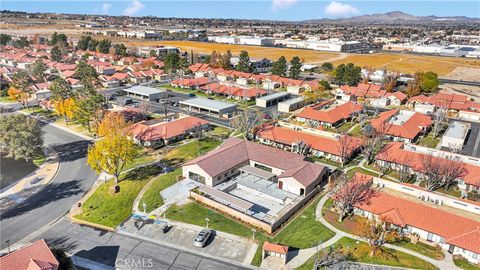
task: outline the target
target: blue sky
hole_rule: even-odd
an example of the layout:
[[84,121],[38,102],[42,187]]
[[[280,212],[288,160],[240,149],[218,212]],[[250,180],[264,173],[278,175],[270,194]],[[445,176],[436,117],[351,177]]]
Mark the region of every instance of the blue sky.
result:
[[296,20],[347,17],[365,14],[381,13],[399,10],[410,14],[417,15],[458,16],[480,17],[480,1],[476,0],[460,1],[441,1],[428,0],[420,1],[408,0],[400,1],[386,0],[382,1],[364,0],[353,1],[301,0],[276,0],[220,1],[182,0],[178,1],[148,0],[88,0],[84,1],[72,0],[57,1],[49,0],[23,1],[1,0],[0,9],[34,12],[47,12],[70,13],[145,16],[150,15],[161,17],[185,17],[208,18],[247,18],[251,19]]

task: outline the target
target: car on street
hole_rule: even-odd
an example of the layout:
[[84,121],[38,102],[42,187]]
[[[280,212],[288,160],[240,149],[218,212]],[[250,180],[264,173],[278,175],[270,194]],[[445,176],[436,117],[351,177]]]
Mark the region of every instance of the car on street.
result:
[[188,96],[191,97],[195,97],[196,95],[192,93],[189,93]]
[[212,231],[208,229],[202,229],[198,234],[194,240],[194,246],[199,247],[205,247],[209,240],[212,236]]

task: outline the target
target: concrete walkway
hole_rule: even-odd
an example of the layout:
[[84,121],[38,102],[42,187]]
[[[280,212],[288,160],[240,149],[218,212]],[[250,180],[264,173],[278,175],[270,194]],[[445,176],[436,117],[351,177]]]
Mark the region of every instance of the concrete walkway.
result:
[[[330,196],[327,194],[320,200],[316,208],[316,214],[317,220],[330,230],[334,231],[337,234],[332,238],[316,247],[300,250],[297,256],[291,260],[287,264],[287,268],[292,269],[297,268],[303,264],[317,252],[317,250],[320,250],[333,244],[341,238],[344,237],[348,237],[360,241],[365,241],[359,237],[342,231],[336,228],[325,220],[322,215],[322,210],[324,205]],[[419,258],[432,264],[440,269],[460,269],[454,265],[452,254],[445,253],[445,258],[442,260],[436,260],[431,258],[407,249],[390,244],[386,244],[385,246],[392,249],[406,253]]]

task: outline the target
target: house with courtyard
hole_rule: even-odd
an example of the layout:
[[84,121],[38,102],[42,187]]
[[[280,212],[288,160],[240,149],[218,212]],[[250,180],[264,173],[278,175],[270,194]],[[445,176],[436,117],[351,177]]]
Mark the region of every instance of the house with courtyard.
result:
[[352,120],[363,110],[363,105],[351,101],[347,102],[343,102],[328,100],[315,105],[304,108],[300,113],[296,115],[296,120],[302,122],[307,123],[313,126],[320,126],[331,127],[338,126],[347,121]]
[[[447,212],[439,207],[431,207],[413,197],[398,197],[386,192],[379,192],[377,196],[372,197],[368,201],[361,203],[355,205],[354,213],[367,218],[372,218],[383,219],[387,224],[388,228],[396,230],[409,236],[413,241],[417,241],[434,246],[438,245],[444,250],[454,255],[461,255],[470,262],[475,264],[480,262],[480,219],[475,220],[450,211]],[[373,181],[373,177],[357,173],[354,177],[361,181]]]
[[191,197],[201,203],[209,206],[272,234],[277,229],[317,193],[327,180],[328,174],[328,169],[321,165],[305,161],[303,156],[271,147],[232,137],[227,140],[218,148],[185,164],[182,168],[184,178],[192,180],[198,183],[199,187],[191,192]]
[[361,150],[362,140],[358,138],[350,136],[294,125],[287,123],[280,122],[274,125],[263,126],[258,130],[256,135],[259,142],[285,150],[315,157],[322,157],[339,163],[346,162]]
[[389,139],[394,141],[415,142],[419,137],[427,132],[432,127],[432,121],[431,117],[414,111],[393,109],[391,110],[380,113],[377,118],[371,120],[371,125],[376,131],[386,135]]
[[155,147],[160,147],[186,138],[191,136],[195,136],[196,132],[201,132],[209,128],[209,122],[199,118],[191,116],[180,115],[177,119],[169,120],[171,119],[155,119],[136,123],[129,127],[124,133],[135,142],[140,145],[154,148]]

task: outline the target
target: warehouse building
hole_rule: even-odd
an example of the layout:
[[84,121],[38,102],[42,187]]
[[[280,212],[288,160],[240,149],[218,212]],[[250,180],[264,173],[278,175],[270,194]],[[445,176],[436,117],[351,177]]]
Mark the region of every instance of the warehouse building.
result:
[[465,122],[453,121],[449,126],[447,130],[442,138],[441,146],[444,147],[448,148],[452,150],[460,150],[463,148],[465,141],[466,138],[470,129],[470,123]]
[[278,92],[280,93],[276,93],[264,96],[256,99],[256,106],[262,107],[265,108],[276,105],[280,102],[284,101],[290,98],[291,94],[286,92]]
[[145,99],[149,101],[158,101],[162,98],[166,97],[169,94],[164,90],[158,89],[156,88],[139,85],[122,90],[125,92],[129,95],[140,98]]
[[296,98],[291,99],[281,102],[278,103],[278,111],[287,113],[293,111],[294,111],[304,106],[304,101],[302,97],[298,97]]

